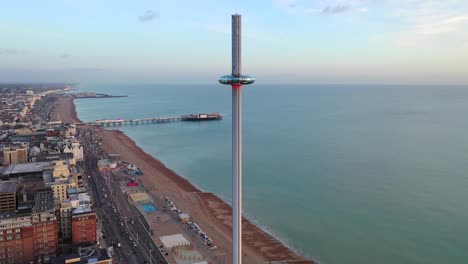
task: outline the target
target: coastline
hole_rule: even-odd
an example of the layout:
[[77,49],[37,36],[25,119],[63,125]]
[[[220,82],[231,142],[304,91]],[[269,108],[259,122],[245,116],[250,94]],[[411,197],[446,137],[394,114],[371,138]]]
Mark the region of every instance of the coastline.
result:
[[[204,192],[192,184],[186,179],[167,167],[160,161],[147,153],[130,138],[122,132],[114,130],[106,130],[100,127],[93,126],[94,131],[102,140],[102,148],[107,153],[119,153],[123,159],[135,164],[145,173],[141,180],[151,193],[157,197],[162,196],[169,196],[181,210],[187,212],[205,229],[225,255],[231,255],[231,206],[220,197],[212,193]],[[260,263],[272,261],[284,261],[281,263],[316,263],[299,255],[272,234],[256,225],[244,217],[243,222],[243,249],[248,257],[244,263]],[[77,123],[81,122],[77,115],[73,97],[69,96],[60,99],[50,114],[53,119],[61,118],[66,123]]]

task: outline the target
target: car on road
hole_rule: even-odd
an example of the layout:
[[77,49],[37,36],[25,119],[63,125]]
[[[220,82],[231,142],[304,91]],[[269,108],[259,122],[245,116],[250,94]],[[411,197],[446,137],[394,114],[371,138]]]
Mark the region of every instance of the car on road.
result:
[[117,243],[117,247],[121,248],[119,247],[121,247],[121,243]]

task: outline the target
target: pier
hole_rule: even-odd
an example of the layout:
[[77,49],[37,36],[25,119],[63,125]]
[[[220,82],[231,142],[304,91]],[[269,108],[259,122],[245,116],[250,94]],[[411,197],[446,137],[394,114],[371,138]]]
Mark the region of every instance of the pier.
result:
[[81,99],[98,98],[113,98],[128,97],[128,95],[113,95],[105,94],[90,92],[84,92],[80,93],[76,93],[71,95],[75,98],[73,99]]
[[93,122],[78,123],[74,125],[97,125],[103,127],[130,125],[154,124],[161,123],[167,123],[183,121],[202,121],[217,120],[221,120],[223,116],[218,113],[213,113],[211,114],[191,114],[178,116],[166,117],[143,118],[133,119],[107,119],[97,120]]

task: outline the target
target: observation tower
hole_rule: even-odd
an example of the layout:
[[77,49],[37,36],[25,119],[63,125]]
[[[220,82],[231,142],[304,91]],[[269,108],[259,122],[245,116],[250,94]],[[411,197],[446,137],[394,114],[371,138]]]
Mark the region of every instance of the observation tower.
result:
[[242,263],[242,92],[242,86],[254,83],[255,79],[247,75],[242,75],[241,70],[241,15],[236,14],[232,16],[232,74],[223,76],[219,78],[219,83],[227,85],[231,85],[232,89],[232,186],[232,203],[233,215],[232,222],[233,242],[232,246],[233,260],[232,264],[238,264]]

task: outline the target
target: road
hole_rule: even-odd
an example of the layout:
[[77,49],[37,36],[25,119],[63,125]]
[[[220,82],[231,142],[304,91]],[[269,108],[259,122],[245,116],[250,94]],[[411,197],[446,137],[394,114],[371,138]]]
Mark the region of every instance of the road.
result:
[[[114,250],[118,263],[168,263],[153,241],[149,232],[144,225],[144,219],[133,211],[120,189],[119,183],[113,176],[112,172],[99,172],[96,165],[100,152],[92,137],[89,133],[80,133],[80,137],[84,147],[84,158],[83,167],[85,175],[89,175],[88,182],[89,189],[93,198],[93,207],[103,225],[106,242],[110,245],[115,245]],[[134,219],[134,224],[130,224],[130,219]],[[116,246],[120,243],[121,247]]]

